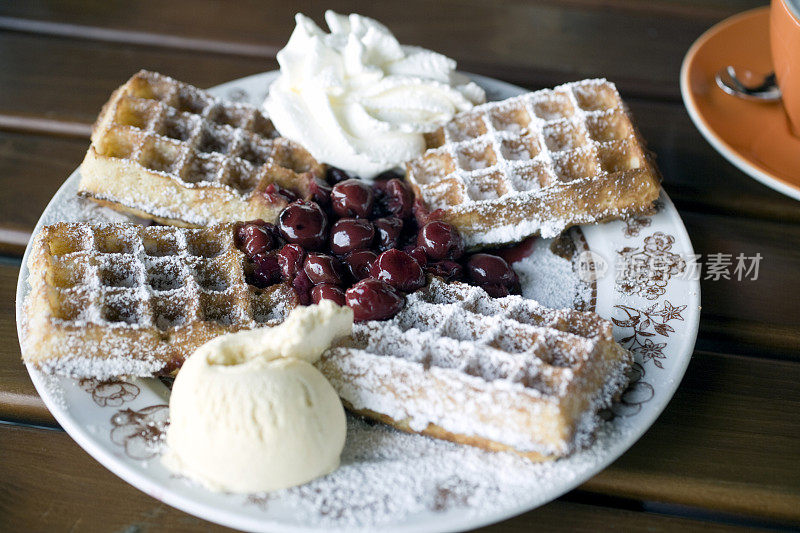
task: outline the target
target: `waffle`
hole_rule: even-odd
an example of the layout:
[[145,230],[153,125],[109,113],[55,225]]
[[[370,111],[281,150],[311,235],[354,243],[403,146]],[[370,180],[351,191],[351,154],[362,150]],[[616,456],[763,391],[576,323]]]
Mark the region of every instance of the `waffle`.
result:
[[515,242],[536,234],[552,238],[571,225],[602,222],[629,215],[649,212],[659,193],[659,174],[632,124],[614,85],[604,80],[585,80],[478,106],[454,117],[452,121],[426,137],[428,149],[422,156],[406,164],[407,178],[415,192],[429,210],[441,209],[432,215],[457,227],[470,248]]
[[544,308],[534,301],[515,296],[494,299],[481,289],[460,283],[447,284],[435,278],[427,287],[409,296],[405,308],[390,321],[355,324],[352,340],[325,353],[318,365],[351,410],[404,430],[494,450],[510,450],[537,461],[563,456],[586,444],[597,426],[597,410],[610,404],[612,397],[620,393],[627,381],[626,372],[632,363],[631,355],[613,340],[611,324],[592,313]]
[[300,146],[278,135],[271,122],[254,106],[223,102],[196,88],[156,73],[141,70],[114,93],[104,107],[93,129],[92,143],[82,164],[79,194],[121,211],[165,223],[183,226],[198,226],[259,218],[273,222],[287,202],[279,196],[263,194],[266,188],[273,183],[305,197],[310,196],[309,183],[313,178],[322,176],[323,168]]
[[31,250],[28,281],[31,291],[25,306],[23,345],[24,360],[48,372],[71,376],[104,379],[121,375],[150,376],[172,373],[200,345],[221,334],[280,322],[297,303],[293,289],[281,283],[262,290],[248,284],[248,264],[243,253],[234,246],[234,224],[227,224],[201,229],[187,229],[159,226],[144,227],[130,224],[57,223],[46,227],[38,234]]

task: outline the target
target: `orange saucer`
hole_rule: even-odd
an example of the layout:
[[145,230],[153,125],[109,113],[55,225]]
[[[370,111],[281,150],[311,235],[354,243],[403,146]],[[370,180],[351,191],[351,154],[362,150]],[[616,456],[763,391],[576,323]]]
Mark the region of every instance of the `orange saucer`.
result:
[[768,103],[751,102],[726,94],[715,83],[715,73],[724,67],[732,64],[738,72],[744,73],[749,70],[758,80],[773,70],[769,42],[769,6],[744,12],[718,23],[703,34],[689,50],[682,64],[680,84],[684,103],[693,122],[709,143],[729,161],[741,170],[762,183],[788,196],[800,200],[800,138],[791,134],[788,120],[780,102]]

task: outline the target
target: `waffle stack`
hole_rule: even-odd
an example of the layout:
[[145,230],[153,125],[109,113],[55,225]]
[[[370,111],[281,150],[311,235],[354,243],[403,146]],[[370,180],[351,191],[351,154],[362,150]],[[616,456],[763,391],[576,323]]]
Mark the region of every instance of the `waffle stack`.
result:
[[597,423],[596,410],[608,405],[627,383],[626,373],[632,362],[631,355],[613,340],[611,324],[592,313],[544,308],[534,301],[514,296],[495,299],[479,288],[460,283],[447,284],[434,278],[427,287],[408,297],[405,309],[389,321],[357,324],[349,343],[326,352],[318,365],[351,410],[402,429],[493,450],[511,450],[536,461],[565,456],[589,439]]
[[271,122],[254,106],[223,102],[192,86],[153,72],[141,71],[116,91],[105,105],[94,127],[91,146],[82,165],[79,193],[100,203],[130,214],[180,226],[196,226],[260,218],[272,222],[287,202],[280,194],[269,193],[271,184],[287,189],[300,196],[309,197],[309,181],[323,174],[322,166],[302,147],[278,135]]
[[660,177],[632,124],[614,85],[604,80],[585,80],[482,105],[460,114],[447,124],[427,137],[428,150],[417,159],[406,164],[407,178],[417,195],[434,215],[456,227],[471,248],[515,242],[534,234],[552,238],[571,225],[603,222],[629,215],[649,212],[659,193]]
[[29,261],[31,291],[25,309],[24,325],[25,361],[51,373],[101,379],[123,375],[150,376],[174,372],[199,345],[221,334],[280,322],[297,303],[294,291],[283,283],[262,289],[249,284],[246,257],[234,246],[234,224],[219,225],[200,230],[121,224],[59,223],[42,229],[33,244]]

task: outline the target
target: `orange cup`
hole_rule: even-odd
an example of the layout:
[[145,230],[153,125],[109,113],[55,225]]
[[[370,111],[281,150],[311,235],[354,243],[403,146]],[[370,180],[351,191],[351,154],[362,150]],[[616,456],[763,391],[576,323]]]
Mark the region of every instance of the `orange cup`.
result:
[[783,105],[795,134],[800,136],[800,0],[772,0],[770,12],[770,41],[773,63],[778,84],[781,90]]

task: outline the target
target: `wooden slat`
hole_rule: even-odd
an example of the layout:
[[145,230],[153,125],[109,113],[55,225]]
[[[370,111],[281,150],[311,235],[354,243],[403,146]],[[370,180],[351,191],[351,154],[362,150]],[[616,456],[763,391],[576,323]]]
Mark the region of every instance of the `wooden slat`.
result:
[[18,262],[12,263],[7,260],[0,260],[0,341],[0,401],[0,421],[14,421],[53,426],[57,425],[54,419],[37,393],[21,360],[16,328],[15,297],[15,286],[19,271]]
[[142,68],[156,70],[201,87],[206,87],[276,67],[275,60],[208,54],[198,54],[186,51],[60,38],[45,38],[35,35],[0,31],[0,63],[5,67],[0,78],[0,115],[32,115],[37,117],[89,124],[93,123],[98,112],[113,90]]
[[583,486],[585,490],[715,509],[755,516],[781,518],[800,525],[800,424],[800,364],[793,362],[768,361],[744,357],[723,356],[700,352],[695,354],[683,382],[665,411],[645,436],[615,463]]
[[[105,469],[84,452],[64,432],[0,425],[0,477],[3,481],[0,493],[0,528],[20,531],[150,531],[231,531],[176,510],[133,488]],[[717,532],[745,530],[735,526],[690,519],[583,504],[561,500],[480,531],[496,533],[533,530],[554,531],[595,531],[610,524],[621,530],[673,531],[690,530]]]
[[[631,9],[618,2],[591,1],[532,3],[518,1],[484,2],[457,0],[362,3],[350,0],[333,2],[325,5],[342,13],[357,12],[374,17],[388,25],[401,41],[434,49],[457,59],[463,68],[520,83],[539,84],[543,79],[558,80],[602,75],[614,79],[632,93],[677,99],[677,77],[682,57],[694,39],[717,20],[744,8],[764,4],[756,0],[725,4],[716,2],[705,8],[683,2],[660,2],[654,7]],[[293,16],[296,11],[304,12],[321,23],[323,9],[312,3],[225,3],[182,0],[166,4],[154,2],[139,5],[135,17],[130,15],[128,6],[102,5],[93,10],[77,4],[38,6],[4,5],[3,14],[52,23],[50,30],[40,27],[35,31],[53,34],[99,35],[86,29],[64,27],[64,23],[153,35],[145,41],[157,46],[181,46],[176,37],[189,41],[182,44],[193,50],[258,54],[259,47],[265,47],[265,57],[285,43],[294,25]],[[27,21],[2,20],[2,27],[32,32]],[[142,42],[141,36],[134,33],[128,37],[128,42]]]
[[761,253],[758,280],[738,280],[732,275],[730,280],[704,279],[701,283],[701,303],[703,307],[698,348],[725,349],[726,353],[754,354],[765,353],[777,354],[800,361],[800,309],[789,295],[800,295],[800,279],[796,274],[800,269],[800,233],[797,226],[755,220],[738,217],[682,212],[682,217],[694,245],[695,252],[702,255],[702,261],[707,264],[711,253],[731,254],[732,259],[740,253],[751,257]]
[[4,132],[0,131],[0,186],[4,192],[0,203],[0,252],[20,256],[24,249],[27,238],[47,204],[63,182],[80,163],[88,146],[88,139],[77,139]]

